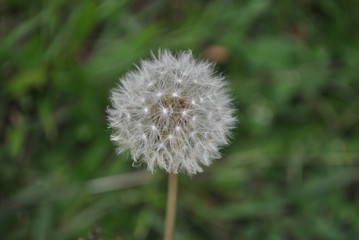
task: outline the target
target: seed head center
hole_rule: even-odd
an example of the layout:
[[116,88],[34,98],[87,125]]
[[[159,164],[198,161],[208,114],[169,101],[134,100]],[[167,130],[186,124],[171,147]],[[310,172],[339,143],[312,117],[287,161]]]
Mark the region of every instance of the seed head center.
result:
[[169,135],[175,132],[175,130],[179,127],[182,129],[188,129],[188,119],[194,115],[193,111],[193,107],[192,103],[184,98],[165,95],[158,100],[157,103],[153,104],[150,108],[151,116],[151,120],[160,132],[161,136],[165,138]]

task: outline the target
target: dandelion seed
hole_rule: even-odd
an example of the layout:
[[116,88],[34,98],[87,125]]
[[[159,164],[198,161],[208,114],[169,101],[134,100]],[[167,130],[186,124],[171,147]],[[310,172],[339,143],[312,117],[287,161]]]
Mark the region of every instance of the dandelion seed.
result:
[[228,143],[228,138],[236,120],[233,115],[234,111],[231,105],[231,98],[227,95],[226,85],[223,77],[214,75],[214,65],[207,62],[198,61],[193,58],[190,51],[174,55],[167,50],[159,52],[158,56],[153,56],[153,59],[142,61],[136,70],[128,73],[120,79],[122,85],[112,91],[111,97],[112,105],[108,110],[109,126],[113,130],[112,139],[118,146],[118,153],[130,149],[135,162],[144,162],[150,171],[154,171],[158,167],[164,169],[170,173],[185,172],[189,174],[194,174],[202,171],[202,166],[211,164],[213,160],[220,157],[219,149]]

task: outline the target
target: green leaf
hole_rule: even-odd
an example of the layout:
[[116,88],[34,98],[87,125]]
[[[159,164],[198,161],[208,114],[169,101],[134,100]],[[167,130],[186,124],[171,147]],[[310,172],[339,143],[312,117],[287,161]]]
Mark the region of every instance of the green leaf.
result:
[[10,81],[10,82],[7,86],[7,91],[13,96],[20,96],[29,90],[41,86],[46,82],[45,69],[41,67],[36,67],[38,68],[31,68],[23,71],[14,76]]

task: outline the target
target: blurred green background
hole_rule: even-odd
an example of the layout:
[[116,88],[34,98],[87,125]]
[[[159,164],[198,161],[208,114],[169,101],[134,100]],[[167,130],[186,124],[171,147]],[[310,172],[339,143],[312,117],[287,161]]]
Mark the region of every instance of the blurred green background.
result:
[[174,239],[219,239],[318,240],[359,239],[359,33],[359,2],[355,0],[338,1],[334,0],[319,1],[311,0],[176,1],[60,0],[1,0],[0,6],[0,239],[28,239],[35,240],[88,238],[88,231],[94,226],[99,226],[102,239],[162,239],[166,197],[166,174],[161,171],[149,175],[143,168],[133,168],[130,155],[126,153],[117,156],[110,140],[106,120],[109,90],[117,84],[118,78],[128,70],[134,69],[134,64],[159,48],[168,48],[172,50],[193,50],[195,56],[217,61],[217,69],[228,77],[240,120],[231,145],[223,150],[224,157],[205,169],[204,173],[191,177],[180,175],[177,220]]

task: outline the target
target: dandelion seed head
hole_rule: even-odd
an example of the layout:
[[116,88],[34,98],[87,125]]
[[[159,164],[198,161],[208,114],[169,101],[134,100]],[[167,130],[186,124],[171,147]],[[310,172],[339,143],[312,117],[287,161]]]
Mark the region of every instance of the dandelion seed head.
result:
[[120,78],[121,85],[111,91],[111,104],[108,110],[109,127],[113,130],[111,140],[115,142],[118,148],[118,153],[129,149],[136,163],[145,163],[150,171],[160,168],[173,173],[184,172],[190,174],[202,172],[202,167],[210,165],[214,159],[220,158],[219,149],[228,143],[228,138],[236,120],[233,115],[234,111],[231,105],[231,99],[227,94],[226,86],[223,77],[214,75],[214,65],[207,62],[198,61],[193,58],[190,51],[179,53],[175,55],[166,50],[148,60],[142,60],[137,69]]

